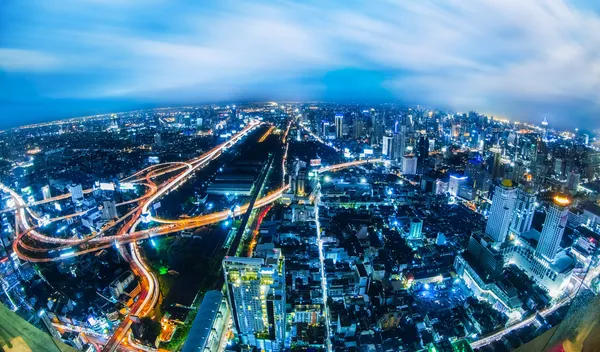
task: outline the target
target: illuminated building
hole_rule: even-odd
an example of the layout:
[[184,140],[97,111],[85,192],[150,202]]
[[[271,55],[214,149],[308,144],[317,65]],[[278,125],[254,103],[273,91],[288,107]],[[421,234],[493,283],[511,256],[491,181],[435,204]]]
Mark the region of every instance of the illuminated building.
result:
[[417,174],[417,161],[418,161],[416,157],[412,155],[406,155],[402,157],[402,173],[406,175],[413,175]]
[[339,113],[336,113],[335,118],[335,125],[336,139],[341,139],[343,136],[343,114]]
[[557,195],[553,200],[552,204],[548,209],[538,245],[536,249],[536,254],[540,255],[549,261],[552,262],[560,247],[560,243],[567,223],[569,206],[571,203],[570,199],[563,195]]
[[162,145],[162,141],[160,133],[156,133],[154,136],[154,143],[155,145],[160,147]]
[[517,192],[516,204],[514,210],[510,227],[510,232],[517,236],[525,232],[530,230],[535,210],[536,195],[532,188],[524,187],[520,187]]
[[284,260],[279,249],[275,249],[265,258],[226,257],[223,261],[223,268],[229,304],[235,327],[242,344],[257,348],[260,350],[279,351],[283,349],[285,334],[285,313],[286,305],[285,301]]
[[389,158],[391,158],[392,154],[392,149],[393,141],[392,143],[393,138],[390,136],[383,136],[382,155],[386,156]]
[[492,180],[494,181],[501,176],[501,149],[498,147],[493,147],[495,148],[490,148],[490,152],[492,152],[494,156],[493,158],[492,175]]
[[50,186],[48,185],[44,186],[42,188],[43,199],[45,200],[51,198]]
[[570,281],[576,261],[567,251],[560,249],[560,244],[567,220],[569,206],[572,202],[566,196],[560,195],[554,198],[553,203],[548,209],[542,233],[532,229],[522,234],[503,249],[506,261],[515,265],[523,270],[536,282],[547,290],[552,297],[556,297],[563,291]]
[[410,223],[410,227],[408,237],[409,240],[417,240],[422,239],[422,232],[423,222],[421,219],[417,218],[413,218]]
[[455,197],[457,196],[459,191],[460,187],[467,184],[468,178],[467,176],[463,176],[451,175],[449,179],[448,192],[451,195]]
[[485,233],[497,243],[503,243],[508,233],[510,223],[515,205],[516,195],[516,190],[511,180],[504,179],[501,184],[496,186],[492,200],[492,204],[490,210],[490,214],[487,223]]

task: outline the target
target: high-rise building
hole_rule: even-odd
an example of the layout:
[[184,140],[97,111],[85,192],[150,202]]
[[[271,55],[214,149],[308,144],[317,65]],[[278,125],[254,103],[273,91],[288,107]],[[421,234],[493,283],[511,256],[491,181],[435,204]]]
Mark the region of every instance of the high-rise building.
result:
[[299,196],[303,196],[306,195],[307,186],[306,184],[308,181],[306,168],[304,168],[299,170],[297,176],[296,181],[297,185],[296,186],[296,192]]
[[343,119],[344,115],[340,113],[336,113],[335,116],[335,123],[336,135],[336,139],[341,139],[343,136]]
[[71,184],[68,188],[68,189],[71,194],[72,201],[76,203],[82,201],[83,199],[83,192],[82,185],[80,184]]
[[511,222],[510,229],[511,234],[518,236],[525,232],[529,231],[531,228],[533,218],[535,211],[536,193],[531,187],[522,186],[517,190],[516,203]]
[[156,133],[154,136],[154,144],[159,147],[162,145],[162,142],[160,133]]
[[566,190],[573,194],[577,192],[581,177],[581,174],[578,172],[572,171],[567,175]]
[[418,159],[413,155],[406,155],[402,157],[402,165],[401,169],[403,174],[408,175],[413,175],[417,174],[417,163]]
[[358,114],[354,116],[353,125],[353,135],[354,139],[358,139],[362,137],[364,132],[364,126],[363,117]]
[[408,239],[413,240],[417,240],[422,239],[422,232],[423,222],[421,219],[417,218],[412,218],[410,224]]
[[498,146],[493,148],[490,148],[490,152],[492,152],[493,154],[492,177],[492,181],[496,181],[501,175],[501,150]]
[[242,343],[260,350],[277,351],[283,350],[285,337],[286,311],[284,272],[284,259],[279,249],[274,249],[264,258],[226,257],[223,261],[223,269],[229,304],[235,327]]
[[393,138],[394,137],[388,136],[383,136],[382,151],[382,155],[386,156],[390,160],[392,156]]
[[544,116],[544,120],[542,122],[542,139],[543,141],[547,141],[548,139],[548,126],[549,124],[546,118]]
[[118,217],[118,215],[115,201],[109,200],[103,202],[102,215],[102,219],[106,221],[111,220]]
[[517,189],[513,186],[513,182],[508,179],[504,179],[501,183],[495,187],[494,193],[485,232],[489,237],[497,243],[503,243],[508,233],[509,227],[514,209],[515,205]]
[[393,138],[392,141],[392,154],[390,158],[390,159],[395,160],[401,160],[401,159],[404,155],[406,148],[406,139],[402,132],[394,132]]
[[45,200],[51,198],[50,186],[48,185],[42,187],[42,191],[43,199]]
[[453,196],[456,197],[458,194],[461,186],[466,185],[468,181],[468,177],[466,176],[450,175],[448,187],[448,193]]
[[556,254],[560,248],[560,243],[564,233],[568,218],[569,207],[571,204],[571,200],[565,195],[559,194],[553,198],[553,201],[548,209],[543,227],[535,253],[551,262],[554,260]]
[[375,113],[373,113],[372,116],[372,121],[373,135],[371,139],[371,144],[374,145],[378,145],[383,142],[382,141],[383,136],[384,132],[384,124],[382,119]]

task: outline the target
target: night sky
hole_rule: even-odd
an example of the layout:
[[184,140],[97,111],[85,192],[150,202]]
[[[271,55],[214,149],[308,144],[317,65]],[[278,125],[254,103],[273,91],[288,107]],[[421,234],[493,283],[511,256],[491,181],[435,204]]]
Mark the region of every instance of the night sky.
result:
[[141,108],[194,103],[251,100],[327,100],[367,102],[393,102],[459,111],[472,111],[539,123],[545,116],[554,127],[600,128],[600,1],[521,0],[367,1],[340,0],[336,1],[216,0],[199,1],[151,0],[3,0],[0,10],[0,129],[54,119]]

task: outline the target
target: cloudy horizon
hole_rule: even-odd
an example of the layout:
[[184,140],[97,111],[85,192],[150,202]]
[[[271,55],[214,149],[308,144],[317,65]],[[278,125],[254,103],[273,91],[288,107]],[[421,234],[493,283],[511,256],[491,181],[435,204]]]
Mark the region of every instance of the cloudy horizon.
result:
[[538,122],[547,117],[551,124],[562,127],[600,128],[600,6],[586,1],[534,0],[526,2],[513,0],[463,1],[401,1],[389,0],[365,3],[360,1],[214,1],[206,2],[151,0],[63,0],[52,2],[29,0],[10,0],[0,8],[0,69],[2,73],[1,128],[60,118],[167,105],[244,100],[304,100],[396,102],[460,111],[472,110],[515,120]]

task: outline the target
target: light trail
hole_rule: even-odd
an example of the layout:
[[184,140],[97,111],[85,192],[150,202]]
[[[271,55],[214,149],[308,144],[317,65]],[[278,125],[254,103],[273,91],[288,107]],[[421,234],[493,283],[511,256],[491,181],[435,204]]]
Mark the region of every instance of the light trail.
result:
[[321,230],[319,218],[319,201],[321,195],[317,194],[314,205],[315,213],[314,212],[317,235],[317,240],[319,252],[319,256],[321,280],[321,285],[323,296],[323,308],[325,317],[326,331],[326,339],[327,351],[330,352],[332,351],[331,339],[330,322],[330,317],[328,308],[327,297],[327,279],[326,275],[324,262],[325,258],[323,250],[323,241],[321,235]]
[[271,126],[262,136],[259,140],[258,142],[260,143],[264,142],[267,138],[272,132],[275,127],[276,126]]
[[359,160],[343,163],[328,166],[322,167],[316,170],[317,173],[328,172],[334,172],[339,170],[342,169],[354,166],[363,165],[363,164],[372,163],[382,162],[384,160],[380,158],[375,158],[377,159],[369,159]]

